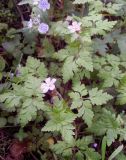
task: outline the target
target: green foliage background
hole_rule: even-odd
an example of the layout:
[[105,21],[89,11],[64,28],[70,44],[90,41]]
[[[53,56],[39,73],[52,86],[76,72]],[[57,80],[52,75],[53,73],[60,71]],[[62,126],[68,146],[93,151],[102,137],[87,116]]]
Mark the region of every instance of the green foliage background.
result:
[[[50,1],[51,5],[51,9],[47,12],[41,14],[41,19],[49,24],[50,29],[47,35],[40,35],[35,31],[31,32],[27,29],[22,27],[24,19],[27,15],[21,8],[23,3],[27,10],[32,7],[32,13],[28,12],[28,14],[37,15],[40,11],[33,7],[30,0],[22,0],[18,6],[17,1],[9,1],[3,1],[0,5],[0,15],[1,19],[0,26],[0,31],[1,35],[0,39],[2,51],[0,57],[0,128],[5,128],[9,126],[13,127],[18,126],[18,131],[12,131],[14,136],[21,141],[27,137],[32,143],[31,152],[35,151],[39,159],[46,160],[52,159],[57,160],[112,160],[110,159],[122,160],[126,160],[125,152],[126,128],[126,115],[125,117],[126,105],[126,32],[125,28],[126,24],[126,0],[90,0],[60,1],[59,7],[56,0]],[[57,78],[56,86],[58,94],[54,96],[41,94],[40,85],[47,77],[53,77]],[[65,18],[69,15],[70,20],[81,22],[81,32],[71,34],[68,28],[68,23]],[[6,12],[3,16],[2,10],[7,6]],[[97,148],[92,147],[94,143],[98,144]],[[14,15],[18,12],[18,16]],[[9,20],[6,18],[10,16]],[[17,70],[19,74],[17,77]]]

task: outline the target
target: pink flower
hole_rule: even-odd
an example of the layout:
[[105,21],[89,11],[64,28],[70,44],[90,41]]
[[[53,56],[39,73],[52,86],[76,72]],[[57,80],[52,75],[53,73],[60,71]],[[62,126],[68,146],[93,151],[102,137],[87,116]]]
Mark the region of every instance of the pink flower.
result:
[[80,26],[82,24],[75,21],[71,23],[73,24],[71,25],[69,25],[68,28],[69,29],[71,33],[78,32],[82,29],[81,28]]
[[51,91],[55,89],[55,85],[56,79],[54,78],[51,79],[50,77],[48,78],[47,79],[46,77],[45,82],[42,83],[40,88],[41,88],[42,93],[47,93],[50,89]]

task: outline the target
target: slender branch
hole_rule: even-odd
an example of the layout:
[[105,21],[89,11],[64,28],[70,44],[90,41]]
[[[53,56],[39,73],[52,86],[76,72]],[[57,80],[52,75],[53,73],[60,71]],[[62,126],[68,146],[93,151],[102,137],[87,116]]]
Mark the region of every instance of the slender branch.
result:
[[32,152],[30,152],[30,153],[34,160],[38,160]]
[[55,154],[53,152],[53,156],[55,160],[58,160]]
[[15,5],[17,9],[17,10],[19,13],[22,21],[24,21],[24,18],[19,6],[17,4],[16,0],[13,0],[13,2]]

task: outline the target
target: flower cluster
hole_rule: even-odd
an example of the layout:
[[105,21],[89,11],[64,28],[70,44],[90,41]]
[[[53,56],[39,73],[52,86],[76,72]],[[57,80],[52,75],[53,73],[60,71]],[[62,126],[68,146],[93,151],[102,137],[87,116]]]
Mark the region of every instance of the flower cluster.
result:
[[51,91],[55,89],[55,85],[56,79],[54,78],[51,79],[50,77],[48,78],[47,79],[46,77],[45,82],[41,83],[41,87],[40,88],[42,92],[42,93],[46,93],[50,90]]
[[37,18],[30,19],[27,24],[28,29],[29,28],[32,28],[33,26],[37,26],[38,30],[41,34],[46,34],[48,32],[49,28],[49,26],[45,23],[40,23],[40,19],[36,17]]
[[[35,17],[30,18],[30,19],[27,23],[27,27],[30,28],[34,27],[38,29],[37,30],[40,32],[38,33],[45,34],[48,32],[49,28],[48,24],[42,22],[41,24],[40,19],[40,15],[38,15]],[[48,0],[33,0],[33,5],[37,5],[39,9],[43,10],[41,11],[47,11],[45,10],[50,9],[50,2],[49,4]]]
[[79,21],[79,23],[75,21],[73,21],[71,25],[68,26],[68,30],[69,29],[71,33],[80,32],[81,28],[80,25],[81,27],[81,23]]

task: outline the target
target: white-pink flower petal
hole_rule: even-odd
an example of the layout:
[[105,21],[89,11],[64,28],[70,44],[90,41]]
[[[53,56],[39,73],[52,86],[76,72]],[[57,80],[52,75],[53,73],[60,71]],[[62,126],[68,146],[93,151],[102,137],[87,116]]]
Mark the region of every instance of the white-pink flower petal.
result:
[[81,24],[79,21],[79,23],[75,21],[71,23],[73,24],[71,25],[69,25],[68,28],[72,34],[73,33],[81,30],[81,26],[80,28]]
[[51,84],[49,88],[51,91],[55,89],[55,85],[53,84],[52,85]]
[[42,83],[40,88],[41,88],[42,93],[47,93],[50,89],[51,91],[55,89],[55,85],[56,79],[54,78],[50,79],[52,78],[49,77],[44,80],[46,81]]
[[49,87],[47,86],[44,88],[43,88],[42,92],[45,93],[47,93],[49,89]]
[[51,84],[53,84],[57,81],[56,80],[54,77],[51,81]]
[[49,77],[50,78],[46,78],[45,81],[48,85],[51,81],[51,78]]

